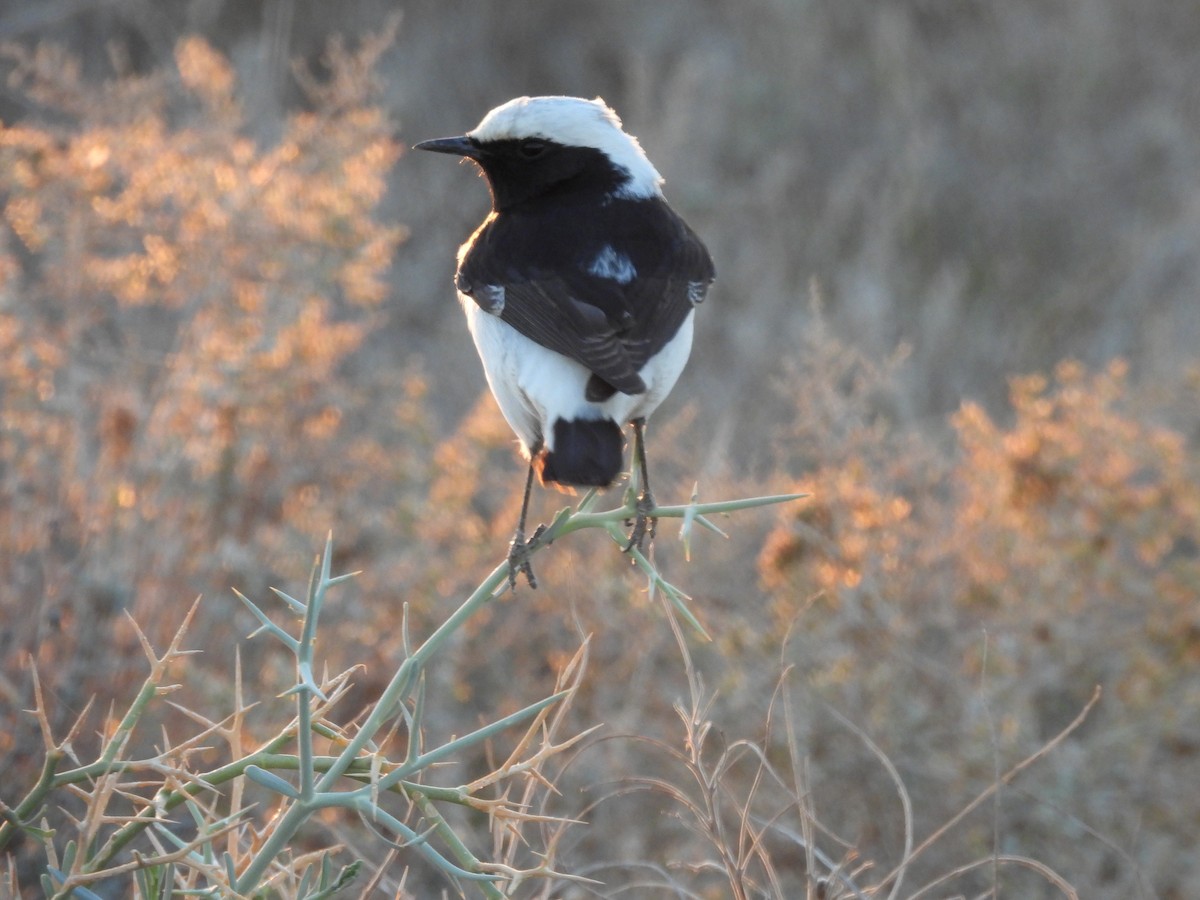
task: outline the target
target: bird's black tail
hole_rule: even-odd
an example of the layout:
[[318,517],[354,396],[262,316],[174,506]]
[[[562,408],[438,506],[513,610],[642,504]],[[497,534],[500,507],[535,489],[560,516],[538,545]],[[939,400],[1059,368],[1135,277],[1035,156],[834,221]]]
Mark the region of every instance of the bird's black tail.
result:
[[559,419],[554,422],[554,450],[544,452],[535,460],[542,483],[556,482],[565,486],[606,487],[615,481],[623,466],[624,442],[621,427],[610,419],[587,420],[583,419],[565,420]]

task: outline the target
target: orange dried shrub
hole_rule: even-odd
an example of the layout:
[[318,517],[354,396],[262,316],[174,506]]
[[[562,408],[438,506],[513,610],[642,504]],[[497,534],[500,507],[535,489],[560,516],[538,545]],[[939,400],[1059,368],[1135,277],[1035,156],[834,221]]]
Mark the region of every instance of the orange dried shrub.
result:
[[[0,451],[0,515],[0,574],[13,588],[0,603],[0,616],[15,626],[0,655],[0,672],[21,685],[24,654],[68,664],[48,667],[47,681],[69,683],[83,700],[103,684],[106,695],[121,688],[120,678],[136,677],[136,638],[117,613],[128,608],[157,643],[178,621],[165,613],[201,593],[217,606],[232,606],[231,584],[253,591],[263,578],[302,581],[314,537],[335,526],[346,558],[375,544],[383,533],[403,540],[423,503],[429,445],[420,375],[413,367],[370,365],[358,358],[387,291],[387,268],[406,231],[376,213],[399,149],[387,113],[375,103],[370,63],[385,46],[386,35],[329,57],[337,91],[314,97],[310,110],[289,116],[272,144],[251,138],[232,65],[200,38],[184,38],[176,48],[177,73],[87,81],[62,50],[5,46],[0,54],[10,84],[56,114],[0,130],[0,382],[4,391]],[[232,647],[232,618],[218,615],[209,620],[230,633],[198,637]],[[396,555],[371,574],[386,583],[404,560]],[[342,375],[352,361],[364,370],[355,380]],[[87,623],[58,631],[58,623]]]
[[797,482],[795,491],[810,494],[787,526],[774,529],[760,554],[760,570],[764,587],[773,590],[784,586],[789,580],[789,571],[798,566],[808,574],[800,591],[819,592],[834,602],[841,590],[859,588],[865,578],[877,583],[897,572],[912,514],[912,503],[904,497],[876,486],[863,460],[853,458],[840,467],[823,468]]
[[968,403],[953,419],[962,452],[957,472],[959,557],[971,596],[1047,610],[1050,615],[1074,612],[1100,602],[1143,612],[1173,610],[1193,613],[1200,582],[1195,540],[1200,533],[1200,469],[1182,434],[1154,422],[1153,411],[1142,409],[1127,383],[1127,366],[1118,360],[1099,373],[1090,373],[1077,362],[1065,362],[1057,368],[1053,382],[1038,375],[1013,380],[1012,387],[1013,426],[1000,429],[980,407]]
[[[1186,436],[1198,406],[1194,380],[1184,385],[1194,396],[1155,400],[1150,387],[1130,385],[1126,364],[1117,360],[1098,372],[1066,361],[1049,377],[1034,375],[1012,379],[1010,413],[1000,420],[971,402],[950,419],[951,438],[903,427],[878,414],[875,398],[884,383],[856,353],[831,341],[827,348],[804,348],[814,362],[787,386],[796,401],[796,420],[786,427],[783,440],[820,464],[794,481],[812,496],[783,510],[759,557],[759,575],[780,629],[789,628],[789,660],[813,692],[869,729],[874,739],[929,787],[921,799],[933,822],[955,811],[938,803],[993,778],[996,758],[1019,759],[1067,726],[1099,684],[1105,695],[1062,762],[1052,759],[1025,785],[1031,796],[1044,796],[1116,841],[1152,820],[1158,834],[1193,835],[1199,823],[1195,803],[1178,803],[1198,777],[1191,711],[1196,708],[1200,629],[1200,458]],[[1026,852],[1068,858],[1078,852],[1049,808],[1005,811],[998,825],[1005,841]],[[821,736],[810,734],[814,783],[862,783],[862,761],[822,750]],[[1149,871],[1167,867],[1188,841],[1171,839],[1143,856]],[[967,846],[986,849],[993,839],[992,825],[964,823],[958,838]],[[890,787],[883,780],[863,788],[868,796],[884,796]]]
[[1012,379],[1012,425],[1000,426],[978,404],[968,403],[950,419],[958,447],[952,463],[929,438],[887,427],[869,428],[860,400],[850,395],[843,401],[841,447],[827,446],[825,464],[795,483],[812,496],[784,514],[759,557],[760,578],[786,622],[806,600],[819,596],[836,607],[851,596],[889,602],[899,608],[921,607],[920,615],[932,618],[951,609],[961,622],[1050,624],[1105,609],[1109,631],[1135,623],[1159,648],[1174,647],[1163,660],[1195,655],[1200,619],[1195,599],[1200,595],[1200,467],[1183,434],[1159,422],[1128,383],[1126,364],[1118,360],[1096,374],[1071,361],[1059,365],[1052,380],[1036,375]]
[[835,338],[818,315],[808,330],[804,345],[780,390],[794,399],[795,415],[777,441],[783,467],[810,462],[816,467],[796,475],[790,489],[810,496],[781,510],[778,522],[765,541],[758,558],[759,582],[769,592],[777,622],[786,628],[814,599],[831,608],[831,614],[849,600],[892,618],[907,616],[905,609],[924,603],[933,588],[930,576],[943,551],[939,535],[945,520],[947,462],[936,442],[924,434],[899,425],[893,409],[903,351],[880,364]]

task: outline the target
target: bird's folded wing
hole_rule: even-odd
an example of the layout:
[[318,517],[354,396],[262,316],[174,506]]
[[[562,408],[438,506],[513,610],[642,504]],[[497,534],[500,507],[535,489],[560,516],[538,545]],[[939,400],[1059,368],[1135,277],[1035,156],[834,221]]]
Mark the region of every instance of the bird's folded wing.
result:
[[581,364],[611,388],[632,395],[646,390],[638,371],[674,336],[692,308],[702,300],[714,274],[711,259],[700,241],[685,225],[681,236],[653,269],[643,266],[631,280],[623,282],[575,269],[562,273],[544,269],[492,271],[487,254],[470,255],[458,275],[458,289],[530,339]]
[[599,297],[589,296],[585,299],[561,277],[540,273],[535,279],[505,282],[505,303],[500,317],[522,334],[539,344],[577,361],[618,390],[628,394],[638,394],[645,390],[645,384],[638,374],[641,364],[632,357],[622,339],[622,330],[627,330],[631,323],[614,307],[606,309],[598,305]]

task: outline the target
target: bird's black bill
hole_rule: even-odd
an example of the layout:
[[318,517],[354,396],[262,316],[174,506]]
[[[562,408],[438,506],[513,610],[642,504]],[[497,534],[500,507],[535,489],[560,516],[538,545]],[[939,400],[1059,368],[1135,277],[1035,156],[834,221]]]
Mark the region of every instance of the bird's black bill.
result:
[[422,141],[414,145],[413,149],[456,155],[475,159],[479,151],[477,145],[465,136],[460,136]]

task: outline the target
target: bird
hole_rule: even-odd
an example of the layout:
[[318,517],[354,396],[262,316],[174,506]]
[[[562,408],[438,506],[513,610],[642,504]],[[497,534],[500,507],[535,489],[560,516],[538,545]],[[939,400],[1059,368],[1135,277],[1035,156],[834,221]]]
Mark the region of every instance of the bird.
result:
[[624,470],[624,425],[631,424],[640,486],[626,552],[654,540],[656,522],[645,453],[645,422],[673,388],[691,353],[695,307],[702,303],[715,276],[714,263],[703,242],[663,198],[663,178],[615,112],[600,97],[522,96],[491,109],[474,128],[460,136],[421,141],[414,149],[458,156],[475,163],[488,183],[491,211],[459,250],[454,284],[491,391],[529,463],[520,518],[508,553],[509,583],[515,590],[520,573],[536,589],[529,553],[545,526],[526,541],[525,531],[533,479],[562,489],[610,487]]

